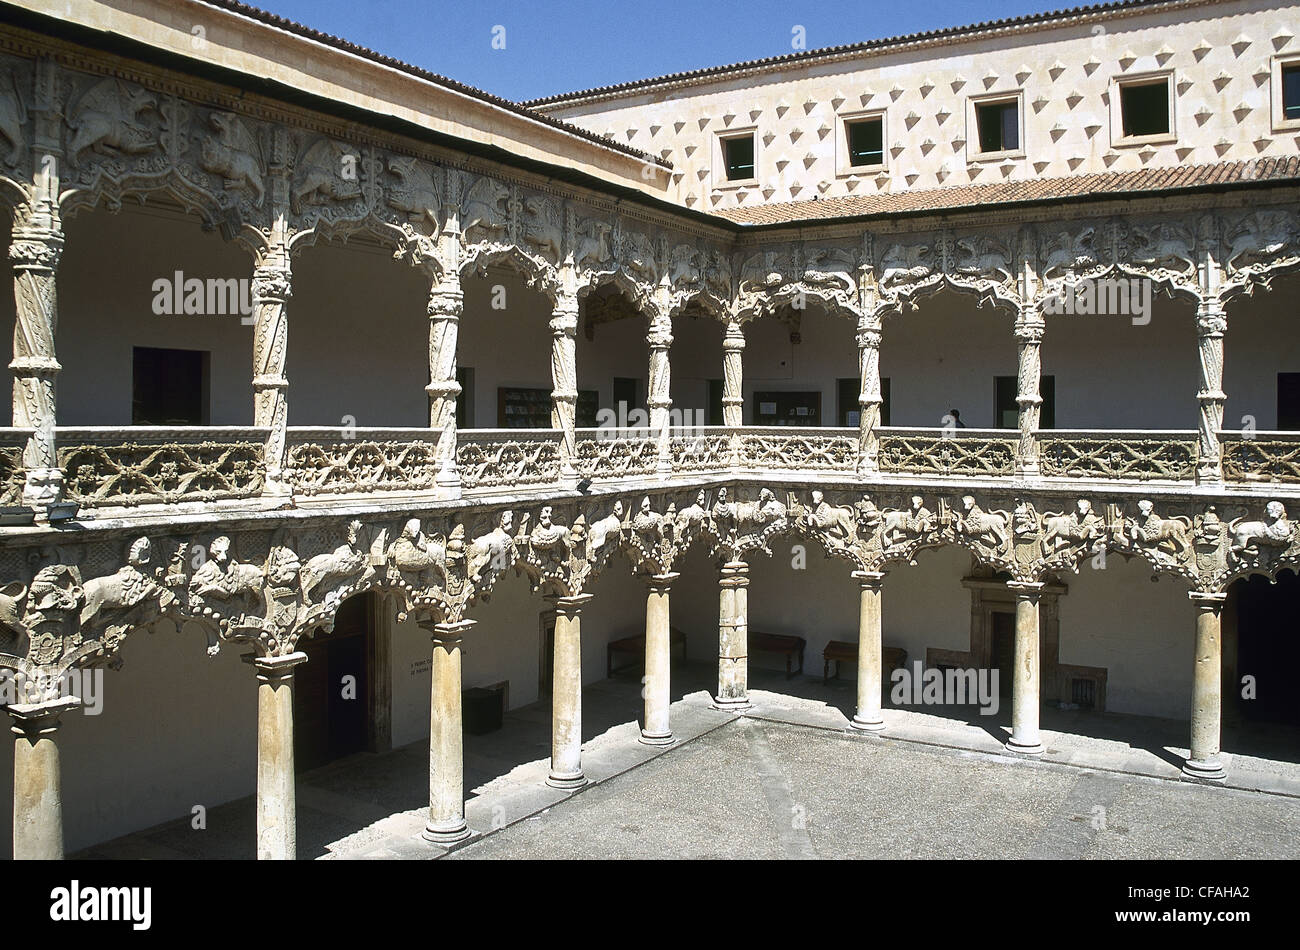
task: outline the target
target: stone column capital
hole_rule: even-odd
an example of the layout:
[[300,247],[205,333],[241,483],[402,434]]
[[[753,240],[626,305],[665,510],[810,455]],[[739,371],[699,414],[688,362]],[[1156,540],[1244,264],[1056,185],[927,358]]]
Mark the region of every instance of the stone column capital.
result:
[[453,284],[445,282],[432,285],[427,302],[427,314],[432,319],[459,319],[463,311],[463,293],[458,282]]
[[432,640],[435,645],[441,645],[448,649],[458,647],[466,633],[478,623],[474,620],[466,619],[453,622],[441,622],[421,621],[417,624],[430,634]]
[[857,581],[863,590],[880,590],[887,572],[854,571],[850,576]]
[[1006,583],[1007,588],[1017,595],[1017,599],[1030,600],[1037,600],[1047,585],[1043,582],[1013,580]]
[[1187,594],[1191,601],[1198,609],[1219,612],[1226,601],[1226,592],[1213,592],[1191,591]]
[[259,682],[265,682],[274,684],[292,676],[294,669],[299,665],[308,660],[308,655],[304,652],[299,651],[290,654],[271,656],[259,656],[246,653],[241,659],[253,667]]
[[12,719],[11,731],[16,735],[31,739],[56,732],[60,724],[60,716],[82,706],[81,698],[73,696],[64,696],[37,703],[16,703],[5,707]]
[[668,573],[649,575],[646,579],[647,585],[653,593],[667,593],[670,589],[673,582],[681,575],[676,572],[666,572]]
[[555,607],[557,612],[569,617],[577,616],[586,605],[593,599],[594,595],[586,593],[571,595],[549,595],[544,598]]

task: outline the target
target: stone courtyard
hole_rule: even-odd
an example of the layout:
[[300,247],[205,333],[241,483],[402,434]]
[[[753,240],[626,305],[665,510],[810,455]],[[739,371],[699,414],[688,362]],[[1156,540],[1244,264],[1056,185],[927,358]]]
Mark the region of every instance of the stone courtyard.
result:
[[[885,709],[886,734],[867,737],[850,728],[854,684],[753,670],[752,708],[742,715],[713,709],[707,690],[714,669],[704,664],[675,668],[672,714],[677,743],[664,749],[641,744],[638,723],[626,714],[639,706],[636,678],[608,679],[585,688],[583,764],[591,784],[574,794],[547,787],[550,706],[547,700],[509,713],[501,731],[466,738],[467,819],[476,836],[449,851],[420,839],[427,815],[428,747],[419,742],[383,755],[360,754],[298,777],[299,855],[304,858],[508,859],[527,858],[1119,858],[1132,859],[1289,858],[1300,848],[1300,737],[1295,729],[1225,726],[1226,784],[1206,785],[1180,780],[1184,723],[1151,718],[1044,708],[1042,761],[1025,760],[1002,752],[1010,715],[982,717],[972,708]],[[118,839],[74,855],[80,858],[250,858],[256,811],[251,797],[209,809],[206,831],[192,831],[188,817]]]

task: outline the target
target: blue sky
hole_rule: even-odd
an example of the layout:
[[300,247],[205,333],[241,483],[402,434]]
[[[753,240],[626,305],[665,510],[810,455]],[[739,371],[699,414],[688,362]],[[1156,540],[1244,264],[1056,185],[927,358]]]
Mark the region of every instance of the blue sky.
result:
[[[808,49],[1075,6],[1081,0],[929,0],[917,3],[870,0],[825,0],[802,4],[778,0],[600,0],[512,0],[459,0],[250,0],[255,6],[516,101],[673,72],[792,52],[793,27],[803,26]],[[492,49],[493,29],[504,26],[505,49]]]

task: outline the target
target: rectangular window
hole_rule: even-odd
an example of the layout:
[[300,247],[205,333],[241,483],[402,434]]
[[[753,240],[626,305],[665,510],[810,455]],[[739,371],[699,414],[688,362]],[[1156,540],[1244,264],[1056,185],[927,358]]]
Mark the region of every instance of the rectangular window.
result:
[[864,166],[878,166],[884,164],[883,135],[883,120],[879,118],[848,121],[845,124],[850,165],[855,167]]
[[1119,86],[1121,112],[1122,132],[1124,137],[1131,137],[1167,134],[1171,132],[1169,121],[1169,83],[1162,79],[1158,81],[1136,84],[1123,84]]
[[777,426],[816,427],[821,425],[821,391],[794,392],[774,391],[770,392],[754,392],[753,397],[753,424],[757,426]]
[[[997,376],[995,380],[995,428],[1016,429],[1019,425],[1019,408],[1016,398],[1018,394],[1018,379],[1014,376]],[[1055,398],[1054,376],[1044,374],[1040,379],[1040,395],[1042,399],[1040,410],[1039,429],[1055,429]]]
[[1283,118],[1287,120],[1300,120],[1300,62],[1283,66],[1281,70]]
[[724,384],[723,379],[708,379],[708,426],[722,426],[724,422],[723,404]]
[[133,385],[132,424],[170,426],[209,425],[209,352],[203,351],[142,347],[133,347]]
[[755,153],[754,138],[752,134],[721,139],[726,177],[728,181],[739,181],[755,179]]
[[1283,431],[1300,431],[1300,373],[1292,372],[1277,373],[1277,429]]
[[993,152],[1014,151],[1020,149],[1019,118],[1018,102],[1014,101],[975,104],[980,152]]

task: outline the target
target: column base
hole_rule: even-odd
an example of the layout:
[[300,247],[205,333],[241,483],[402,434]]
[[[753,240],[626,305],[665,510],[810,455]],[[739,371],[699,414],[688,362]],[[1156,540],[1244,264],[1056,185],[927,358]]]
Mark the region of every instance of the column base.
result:
[[871,733],[878,733],[884,731],[886,727],[883,719],[875,720],[870,720],[860,719],[856,714],[851,721],[851,726],[860,731]]
[[589,784],[588,780],[583,773],[579,772],[571,775],[562,775],[550,774],[544,782],[547,786],[563,790],[575,790]]
[[1215,761],[1203,762],[1187,759],[1184,764],[1181,771],[1186,779],[1204,782],[1221,782],[1226,780],[1226,772],[1221,762]]
[[710,707],[721,711],[736,712],[752,708],[752,704],[748,696],[736,698],[725,698],[715,697]]
[[1004,747],[1007,751],[1026,756],[1035,756],[1043,754],[1045,750],[1040,742],[1035,742],[1031,744],[1023,744],[1011,739],[1006,742]]
[[671,732],[662,734],[651,734],[642,729],[639,741],[643,744],[654,746],[666,746],[671,745],[676,741]]
[[424,840],[436,844],[445,845],[462,841],[470,837],[472,833],[463,819],[458,827],[436,828],[427,825],[421,836]]

